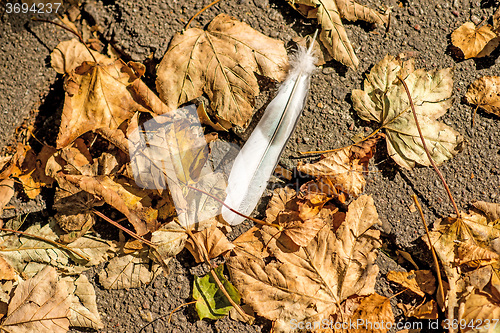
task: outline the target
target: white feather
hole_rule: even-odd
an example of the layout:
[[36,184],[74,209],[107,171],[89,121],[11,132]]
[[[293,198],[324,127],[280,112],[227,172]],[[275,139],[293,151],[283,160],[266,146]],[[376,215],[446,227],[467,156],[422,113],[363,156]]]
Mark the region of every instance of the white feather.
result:
[[[275,98],[271,101],[261,119],[235,159],[228,181],[227,196],[224,203],[228,206],[244,215],[250,215],[259,201],[278,162],[281,154],[298,121],[303,109],[309,88],[310,78],[315,68],[316,59],[311,52],[314,38],[308,50],[300,46],[297,53],[291,56],[291,69],[286,79],[280,87]],[[232,225],[240,224],[244,219],[223,206],[222,215],[225,221]]]

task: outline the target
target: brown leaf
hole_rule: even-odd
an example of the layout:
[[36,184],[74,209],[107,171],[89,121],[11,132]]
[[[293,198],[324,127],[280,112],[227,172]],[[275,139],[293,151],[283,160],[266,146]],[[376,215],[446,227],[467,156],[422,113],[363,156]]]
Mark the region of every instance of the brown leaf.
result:
[[385,134],[379,132],[375,136],[356,144],[351,147],[351,159],[360,160],[361,164],[367,165],[368,160],[372,158],[375,152],[375,147],[378,141],[385,138]]
[[478,28],[471,22],[466,22],[451,34],[451,38],[452,44],[460,49],[463,53],[465,59],[476,57],[476,58],[487,56],[497,47],[500,42],[500,40],[497,35],[492,29],[492,25],[484,25]]
[[490,264],[499,260],[500,255],[492,251],[487,248],[481,247],[474,244],[470,244],[463,242],[459,242],[457,249],[457,253],[456,264],[461,265],[466,264],[467,266],[476,268]]
[[486,76],[476,80],[470,85],[466,94],[465,95],[467,102],[477,105],[486,111],[500,116],[500,76]]
[[[394,317],[389,298],[379,295],[375,293],[363,299],[353,315],[351,321],[354,322],[363,322],[367,324],[357,326],[353,332],[366,333],[386,333],[388,330],[387,325],[379,325],[380,327],[376,329],[373,327],[373,323],[390,323],[394,323]],[[371,325],[367,323],[372,323]]]
[[267,37],[254,30],[250,26],[235,19],[225,14],[219,14],[209,25],[206,30],[192,28],[175,35],[171,41],[167,52],[158,67],[156,84],[160,97],[170,109],[175,109],[180,105],[199,97],[204,91],[211,100],[210,108],[217,111],[219,118],[245,128],[253,113],[253,100],[259,93],[259,86],[255,73],[280,81],[284,79],[288,61],[283,42]]
[[[373,294],[378,267],[374,264],[377,254],[376,249],[380,247],[379,232],[370,228],[379,220],[371,197],[362,196],[350,205],[345,221],[339,228],[336,233],[332,231],[330,224],[323,227],[306,247],[301,247],[295,252],[286,251],[274,236],[278,230],[265,226],[260,229],[252,229],[235,240],[235,256],[229,258],[227,264],[231,273],[232,281],[241,293],[244,300],[260,315],[275,322],[274,328],[276,332],[291,332],[290,320],[305,321],[312,321],[324,319],[338,312],[342,302],[351,296]],[[240,242],[240,237],[246,241]],[[261,251],[264,247],[268,251]]]
[[0,328],[7,332],[30,333],[28,332],[53,333],[60,333],[67,332],[69,328],[69,309],[70,303],[66,289],[65,284],[59,281],[56,271],[52,266],[47,266],[35,276],[29,280],[20,282],[15,291],[9,304],[7,316]]
[[[217,221],[214,221],[210,227],[193,234],[196,241],[191,238],[190,237],[186,243],[186,248],[191,252],[197,263],[204,262],[204,256],[201,251],[205,252],[208,259],[212,259],[233,249],[234,245],[228,240],[221,230],[217,228]],[[202,245],[202,248],[198,247]]]
[[13,196],[15,192],[14,187],[14,180],[10,179],[5,179],[0,181],[0,216],[2,215],[3,209],[9,202]]
[[[389,15],[380,13],[365,6],[359,4],[352,0],[287,0],[293,7],[309,18],[317,18],[319,23],[322,27],[320,35],[320,39],[332,57],[336,60],[344,64],[353,68],[357,67],[359,63],[343,25],[342,19],[346,19],[350,21],[356,21],[361,20],[370,23],[385,25],[389,23]],[[300,9],[297,5],[303,5]]]
[[[51,54],[51,66],[60,74],[70,74],[75,68],[79,66],[85,61],[94,61],[87,48],[75,38],[71,40],[61,42],[54,50]],[[92,53],[98,62],[104,62],[111,63],[113,60],[95,51],[91,50]]]
[[426,302],[423,303],[411,308],[410,310],[405,313],[405,316],[410,317],[414,317],[420,319],[438,319],[439,315],[438,307],[436,301],[435,301],[431,299],[430,301]]
[[485,213],[487,217],[490,221],[494,221],[500,219],[500,204],[494,203],[490,203],[481,201],[477,201],[473,203],[474,207],[480,210],[484,213]]
[[435,278],[430,270],[420,270],[416,271],[412,270],[409,272],[400,272],[390,271],[387,275],[388,280],[399,284],[404,287],[409,289],[417,294],[422,297],[425,296],[425,293],[432,295],[436,289]]
[[495,326],[498,328],[498,322],[496,321],[500,316],[500,299],[492,297],[493,296],[481,292],[477,292],[470,296],[465,303],[464,309],[463,313],[459,319],[464,319],[468,324],[472,319],[474,323],[475,322],[480,322],[486,324],[486,319],[491,324],[487,329],[482,325],[478,325],[486,329],[480,332],[496,332]]
[[75,69],[71,76],[65,80],[73,83],[79,88],[74,93],[67,88],[59,134],[57,140],[57,148],[62,148],[68,145],[79,136],[89,131],[104,127],[115,129],[119,127],[123,121],[130,119],[136,111],[148,112],[148,110],[136,102],[127,87],[127,83],[137,79],[132,73],[132,69],[120,60],[108,65],[102,65],[86,62]]
[[0,280],[14,280],[16,276],[14,268],[2,257],[0,255]]
[[346,193],[355,197],[359,196],[364,190],[366,182],[363,176],[363,167],[359,160],[351,160],[351,148],[344,148],[344,149],[337,151],[328,154],[318,162],[310,164],[303,164],[299,162],[297,169],[299,171],[315,177],[326,177],[331,182],[334,187]]

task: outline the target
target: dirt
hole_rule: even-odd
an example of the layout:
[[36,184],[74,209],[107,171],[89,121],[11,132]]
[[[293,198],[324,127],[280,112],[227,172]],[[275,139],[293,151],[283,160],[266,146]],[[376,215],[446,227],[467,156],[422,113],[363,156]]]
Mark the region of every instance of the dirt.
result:
[[[460,132],[467,140],[464,150],[440,168],[458,205],[465,211],[473,200],[499,202],[500,152],[500,133],[497,118],[478,110],[475,126],[471,126],[473,108],[462,100],[468,85],[478,77],[499,73],[499,49],[485,59],[463,61],[450,46],[450,33],[470,19],[480,21],[491,16],[495,8],[493,1],[446,0],[442,1],[424,0],[415,1],[371,0],[370,7],[393,7],[389,34],[380,28],[374,29],[362,23],[346,23],[348,35],[360,60],[359,68],[354,71],[334,61],[328,62],[313,75],[310,94],[303,116],[284,153],[281,164],[292,170],[298,161],[298,151],[319,150],[341,147],[351,143],[351,138],[360,132],[368,133],[376,126],[361,121],[352,109],[350,95],[352,89],[360,89],[366,72],[388,53],[395,55],[403,53],[416,59],[417,66],[428,69],[454,67],[454,104],[441,120]],[[28,23],[29,16],[12,17],[4,11],[5,2],[0,1],[0,135],[0,147],[11,143],[14,131],[25,119],[35,124],[35,136],[44,143],[54,143],[64,96],[61,77],[50,68],[49,53],[61,41],[73,37],[56,26],[39,23]],[[389,270],[413,269],[408,261],[397,263],[396,249],[409,252],[420,268],[430,268],[429,253],[420,238],[425,232],[417,211],[411,213],[412,195],[416,194],[422,205],[428,224],[451,213],[452,208],[437,176],[431,168],[418,167],[411,171],[404,170],[393,163],[387,155],[384,144],[380,144],[365,192],[373,196],[382,224],[384,251],[380,252],[378,262],[380,269],[376,292],[389,297],[399,290],[383,278]],[[103,290],[98,283],[95,269],[85,273],[95,283],[98,305],[105,326],[103,332],[269,332],[270,322],[260,319],[252,326],[226,318],[216,321],[198,321],[193,305],[182,306],[167,323],[169,312],[190,301],[193,274],[204,274],[204,267],[195,264],[189,253],[184,251],[171,262],[169,275],[159,277],[145,288],[114,291]],[[97,24],[102,28],[102,41],[113,44],[124,56],[125,60],[139,61],[147,65],[146,81],[154,91],[154,68],[163,56],[174,33],[181,30],[190,17],[212,1],[152,1],[103,1],[83,1],[80,8],[82,16],[92,25]],[[245,22],[264,34],[285,41],[289,46],[293,37],[314,33],[315,21],[303,18],[282,0],[223,0],[196,18],[191,26],[203,27],[219,13],[227,13]],[[50,194],[29,201],[20,193],[10,202],[17,208],[6,211],[4,218],[30,213],[27,222],[50,215]],[[262,106],[272,97],[276,87],[271,87],[258,99],[258,106]],[[392,298],[393,309],[399,320],[404,320],[396,304],[403,296]],[[260,204],[258,214],[262,214],[264,205]]]

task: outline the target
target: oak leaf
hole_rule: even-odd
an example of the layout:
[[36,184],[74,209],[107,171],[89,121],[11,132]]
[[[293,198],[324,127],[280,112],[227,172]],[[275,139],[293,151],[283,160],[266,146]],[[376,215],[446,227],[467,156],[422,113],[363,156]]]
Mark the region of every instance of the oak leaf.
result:
[[331,56],[336,60],[349,67],[356,68],[359,63],[358,59],[349,40],[343,24],[342,19],[346,19],[350,21],[356,21],[361,20],[370,23],[385,25],[389,24],[389,15],[380,13],[365,6],[359,4],[352,0],[287,0],[293,7],[308,18],[317,18],[319,23],[322,27],[319,37]]
[[68,331],[69,327],[69,309],[70,303],[65,284],[58,280],[56,269],[47,266],[35,276],[29,280],[20,282],[15,290],[9,305],[7,315],[4,322],[0,326],[0,330],[7,332],[29,333],[31,332],[50,333],[63,333]]
[[487,112],[500,116],[500,76],[485,76],[474,81],[469,87],[465,95],[468,103],[474,104],[483,109]]
[[415,69],[413,59],[405,61],[388,55],[373,67],[364,82],[364,90],[353,90],[352,95],[354,109],[363,120],[378,122],[385,132],[388,153],[395,162],[401,166],[408,169],[413,168],[416,163],[426,166],[431,166],[423,147],[410,106],[408,98],[403,86],[397,79],[399,75],[408,86],[426,145],[434,161],[438,165],[450,159],[460,151],[463,138],[459,133],[436,119],[444,115],[452,104],[452,95],[453,81],[451,68],[444,69],[427,72],[422,69]]
[[200,96],[205,92],[211,100],[211,109],[216,111],[221,119],[241,127],[246,127],[253,113],[253,100],[259,93],[259,87],[257,78],[254,73],[280,81],[285,77],[288,61],[283,42],[267,37],[251,28],[250,26],[224,14],[220,14],[209,24],[206,30],[192,28],[175,35],[171,41],[168,49],[157,70],[157,77],[156,86],[160,97],[169,108],[173,109]]
[[500,44],[500,39],[495,31],[494,31],[492,26],[488,24],[478,27],[472,22],[467,22],[451,33],[451,38],[452,44],[460,49],[463,53],[465,59],[474,58],[474,57],[478,58],[487,56]]
[[308,245],[293,252],[283,249],[282,245],[274,236],[277,232],[276,228],[264,226],[260,229],[251,229],[236,240],[235,256],[229,258],[227,264],[231,274],[231,280],[240,292],[246,304],[250,304],[258,314],[275,322],[274,329],[278,332],[288,332],[292,330],[289,320],[306,321],[316,321],[328,318],[339,311],[342,302],[352,295],[368,295],[373,293],[378,268],[374,263],[377,256],[376,249],[380,247],[379,232],[370,228],[378,222],[378,216],[370,196],[361,196],[350,205],[344,223],[334,232],[331,225],[325,225]]

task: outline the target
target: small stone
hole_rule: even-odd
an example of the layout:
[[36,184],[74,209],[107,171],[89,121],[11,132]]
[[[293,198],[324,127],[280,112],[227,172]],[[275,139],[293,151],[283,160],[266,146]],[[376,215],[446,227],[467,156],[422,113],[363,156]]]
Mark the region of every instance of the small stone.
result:
[[319,102],[317,105],[318,108],[323,108],[324,107],[323,103]]
[[419,24],[415,24],[414,27],[414,28],[416,31],[420,31],[421,30],[421,26]]
[[414,8],[412,7],[411,6],[408,10],[409,15],[414,16],[415,16],[416,12]]
[[400,30],[395,30],[394,34],[396,37],[400,37],[402,34]]
[[328,75],[332,74],[335,70],[331,67],[324,67],[322,71],[323,74]]
[[456,17],[457,17],[461,14],[456,10],[452,10],[451,13]]
[[436,7],[436,9],[441,10],[442,8],[443,7],[439,4],[437,4]]
[[278,32],[273,30],[272,32],[271,30],[270,36],[273,38],[277,38],[279,34]]
[[479,17],[476,15],[472,15],[471,17],[471,21],[477,26],[481,21],[480,17]]
[[310,138],[308,137],[303,137],[302,139],[303,143],[307,143],[306,144],[310,141]]

